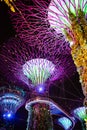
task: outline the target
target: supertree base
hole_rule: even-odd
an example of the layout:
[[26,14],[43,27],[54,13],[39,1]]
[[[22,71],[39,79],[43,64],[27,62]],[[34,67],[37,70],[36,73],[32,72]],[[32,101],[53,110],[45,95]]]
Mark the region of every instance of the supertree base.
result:
[[53,130],[53,124],[52,117],[50,113],[50,101],[44,100],[42,100],[38,98],[37,99],[30,101],[27,102],[26,106],[25,106],[28,111],[29,116],[28,114],[27,126],[27,129],[25,130]]

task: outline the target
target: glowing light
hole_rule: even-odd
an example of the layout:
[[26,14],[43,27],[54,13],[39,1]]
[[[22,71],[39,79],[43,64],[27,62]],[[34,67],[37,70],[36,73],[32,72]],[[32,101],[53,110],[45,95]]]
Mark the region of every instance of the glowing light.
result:
[[41,87],[40,86],[39,91],[42,91],[44,89]]
[[81,85],[82,85],[83,94],[84,94],[86,98],[87,94],[87,61],[87,19],[86,21],[87,15],[87,0],[69,0],[67,3],[67,0],[62,0],[64,1],[58,0],[52,0],[49,6],[48,13],[48,17],[51,28],[52,26],[58,33],[60,32],[64,33],[69,42],[70,42],[71,50],[72,57],[77,68],[78,73],[79,73]]
[[78,107],[80,108],[76,108],[74,111],[74,115],[80,120],[84,120],[87,119],[87,116],[85,107]]
[[58,119],[59,124],[66,130],[70,130],[71,126],[72,128],[72,123],[70,119],[66,117],[62,117]]
[[35,85],[39,84],[43,84],[52,74],[54,72],[55,66],[52,62],[45,59],[33,59],[31,60],[26,62],[23,66],[23,71],[26,76],[33,82],[31,83]]
[[10,113],[6,116],[8,116],[9,119],[11,117],[11,113]]
[[13,116],[11,115],[14,115],[18,109],[18,108],[22,106],[25,101],[24,97],[23,99],[24,96],[21,89],[19,90],[17,90],[16,86],[14,91],[14,89],[10,90],[12,89],[8,89],[4,87],[3,87],[1,88],[0,89],[0,110],[3,115],[4,118],[9,118]]
[[86,107],[78,107],[80,108],[76,108],[73,112],[74,116],[81,121],[82,127],[84,130],[87,129],[87,118]]
[[[64,48],[65,43],[63,43],[64,40],[62,39],[63,41],[60,41],[60,36],[59,36],[58,40],[45,43],[47,44],[42,43],[40,44],[38,40],[33,42],[32,40],[28,41],[28,43],[23,43],[16,38],[17,39],[11,39],[1,48],[0,55],[0,65],[1,71],[9,81],[20,81],[24,84],[28,85],[29,87],[41,85],[44,83],[53,82],[61,79],[61,81],[64,80],[72,75],[76,72],[76,69],[72,59],[71,54],[67,50],[65,46]],[[7,68],[4,66],[8,66]],[[51,36],[50,38],[52,39]],[[31,45],[32,42],[32,47]],[[62,50],[65,49],[64,51]],[[60,44],[61,42],[61,46]],[[7,53],[7,57],[6,55]],[[14,44],[11,44],[12,43]]]
[[40,93],[44,93],[45,89],[45,86],[43,85],[38,85],[36,89],[36,91]]
[[11,119],[15,116],[14,115],[11,111],[10,113],[6,112],[8,113],[3,114],[3,118],[9,120],[7,119]]
[[22,99],[18,96],[17,95],[8,93],[9,94],[6,94],[0,97],[0,110],[3,112],[8,112],[12,111],[14,114],[16,112],[17,108],[21,105],[22,101]]

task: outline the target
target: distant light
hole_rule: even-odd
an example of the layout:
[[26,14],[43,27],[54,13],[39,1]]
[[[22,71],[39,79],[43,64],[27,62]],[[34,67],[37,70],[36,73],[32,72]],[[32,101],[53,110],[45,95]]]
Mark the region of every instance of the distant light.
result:
[[44,90],[43,89],[41,86],[39,89],[40,92]]
[[44,93],[44,88],[45,90],[44,85],[38,85],[36,89],[37,89],[37,92],[42,93]]
[[66,130],[69,130],[72,125],[72,121],[68,118],[67,117],[63,117],[58,119],[58,123]]
[[11,116],[10,112],[8,115],[7,113],[7,117],[10,118]]
[[3,113],[3,118],[9,120],[7,119],[12,119],[13,118],[13,114],[11,113],[5,113],[4,115]]
[[73,47],[71,46],[75,43],[72,41],[70,42],[68,43],[70,43],[70,47]]
[[6,116],[6,114],[3,114],[4,119]]
[[76,117],[80,120],[82,120],[87,119],[86,111],[85,107],[79,107],[77,108],[73,111],[73,112]]

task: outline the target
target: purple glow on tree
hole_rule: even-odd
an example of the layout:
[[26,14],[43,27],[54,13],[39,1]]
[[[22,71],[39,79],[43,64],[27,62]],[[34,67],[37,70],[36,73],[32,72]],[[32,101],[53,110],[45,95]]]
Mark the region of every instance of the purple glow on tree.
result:
[[[40,8],[40,9],[35,5],[35,1],[34,0],[34,5],[30,5],[29,1],[24,2],[20,1],[17,2],[17,1],[13,4],[15,5],[16,11],[15,13],[9,12],[10,13],[10,17],[12,21],[14,27],[19,37],[25,41],[26,42],[28,42],[28,40],[33,39],[34,35],[38,35],[38,37],[35,37],[39,39],[39,37],[38,33],[41,32],[42,36],[44,36],[46,38],[48,34],[51,35],[52,38],[53,36],[52,37],[53,34],[49,32],[48,28],[48,24],[46,24],[45,19],[46,11],[45,13],[43,9],[45,8],[46,10],[47,6],[46,4],[48,4],[47,2],[43,1],[40,2],[43,4],[42,10],[41,7]],[[41,10],[44,13],[42,13],[40,14],[39,10],[41,9]],[[30,38],[29,35],[32,35]],[[41,34],[40,37],[41,39]],[[25,4],[26,3],[28,4]]]
[[[25,42],[27,43],[31,40],[29,39],[33,40],[36,39],[41,41],[42,43],[47,44],[45,43],[50,42],[51,44],[57,40],[58,40],[59,35],[58,37],[58,35],[54,29],[50,28],[50,25],[48,19],[48,7],[50,3],[50,0],[46,1],[44,0],[38,1],[40,0],[32,0],[33,5],[30,5],[30,2],[26,0],[25,2],[21,1],[15,2],[14,5],[15,3],[16,12],[14,13],[10,12],[10,18],[12,22],[13,28],[14,26],[16,33],[17,31],[17,35]],[[64,50],[66,49],[64,48],[62,48],[62,46],[67,48],[67,50],[69,50],[68,43],[67,43],[66,43],[64,38],[62,39],[61,40],[61,48]],[[67,44],[65,45],[64,45],[65,43]],[[61,36],[62,38],[62,35]]]
[[[32,80],[26,77],[26,76],[23,71],[23,67],[27,62],[32,60],[33,59],[43,59],[49,63],[51,63],[54,67],[55,65],[54,71],[55,72],[50,75],[52,76],[48,76],[48,77],[45,81],[45,82],[49,82],[49,81],[53,82],[53,81],[62,79],[62,80],[66,78],[71,76],[76,70],[75,66],[74,65],[73,61],[70,54],[64,53],[63,55],[63,50],[61,53],[61,44],[59,47],[58,44],[62,40],[60,36],[59,35],[59,40],[56,40],[53,44],[53,41],[51,45],[49,42],[46,42],[46,44],[41,43],[40,40],[36,41],[30,40],[29,43],[24,43],[20,40],[16,38],[16,39],[14,38],[9,40],[8,43],[4,44],[0,52],[0,63],[1,73],[7,77],[7,79],[11,80],[13,79],[14,81],[14,78],[25,83],[26,85],[30,86],[30,83],[32,86]],[[48,71],[48,68],[47,69]],[[52,69],[51,70],[52,72]]]
[[33,127],[35,130],[43,128],[43,130],[53,130],[53,126],[52,115],[55,115],[55,111],[57,115],[58,115],[58,119],[60,119],[59,117],[64,116],[66,117],[64,118],[69,118],[67,119],[71,122],[72,126],[69,127],[73,128],[75,124],[72,117],[69,116],[71,115],[69,115],[58,105],[50,99],[48,98],[44,98],[39,97],[35,98],[31,99],[33,100],[28,100],[26,103],[25,108],[28,112],[29,116],[28,114],[27,127],[27,129],[25,130],[32,130]]

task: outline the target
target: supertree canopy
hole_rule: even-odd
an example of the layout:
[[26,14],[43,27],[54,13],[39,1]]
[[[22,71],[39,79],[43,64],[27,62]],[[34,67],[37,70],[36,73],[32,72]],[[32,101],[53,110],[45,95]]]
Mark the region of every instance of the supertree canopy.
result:
[[[9,80],[12,79],[14,77],[19,80],[22,81],[30,87],[33,86],[37,86],[44,83],[49,81],[53,82],[53,81],[62,79],[67,78],[72,75],[75,71],[75,67],[73,63],[73,61],[70,55],[71,54],[63,54],[63,52],[61,52],[61,47],[58,48],[58,42],[62,40],[60,39],[52,44],[49,43],[49,42],[45,44],[41,43],[40,42],[39,40],[37,41],[30,40],[29,43],[23,43],[21,40],[13,38],[14,39],[10,39],[7,44],[4,44],[1,50],[0,54],[0,58],[1,66],[0,64],[1,70],[0,70]],[[60,35],[59,38],[61,38]],[[14,44],[11,44],[12,43]],[[6,67],[7,66],[9,67]]]
[[[42,0],[40,1],[36,0],[32,1],[32,4],[30,4],[30,1],[19,1],[21,0],[13,2],[13,4],[16,11],[15,12],[15,13],[10,12],[10,17],[12,21],[12,25],[13,25],[16,31],[18,36],[22,39],[24,43],[28,44],[30,45],[23,45],[25,44],[21,45],[25,47],[22,48],[29,48],[29,51],[27,52],[27,50],[23,51],[22,57],[24,57],[24,54],[27,57],[24,59],[23,72],[28,78],[29,80],[33,81],[34,85],[39,83],[43,82],[52,77],[56,77],[54,78],[57,79],[57,77],[61,77],[58,75],[60,75],[58,71],[56,63],[58,64],[58,68],[62,69],[61,70],[60,72],[63,76],[64,74],[64,68],[67,67],[68,69],[67,65],[64,65],[64,67],[59,67],[60,61],[58,63],[58,58],[61,59],[61,64],[62,62],[62,61],[67,63],[64,59],[62,60],[62,58],[66,57],[70,55],[70,52],[69,43],[65,41],[65,39],[62,34],[59,34],[55,36],[55,31],[49,27],[49,24],[47,15],[48,9],[47,10],[50,1],[49,0],[47,1]],[[36,65],[33,66],[34,69],[31,70],[31,65],[30,65],[32,61],[35,62],[39,61],[40,63],[42,58],[44,62],[46,60],[45,65],[43,65],[36,67]],[[47,64],[46,62],[52,63],[52,67],[54,64],[55,68],[52,75],[51,70],[49,74],[49,69],[46,65]],[[42,66],[46,66],[48,70],[42,70],[40,69],[44,67],[40,67]],[[36,72],[38,76],[35,75],[35,77],[33,74],[36,69],[37,69],[37,72]],[[31,50],[29,46],[34,45],[35,43],[35,48],[34,50],[33,46]],[[24,68],[25,64],[29,70],[25,69]],[[23,79],[21,80],[24,80],[23,76],[19,76]],[[28,81],[26,80],[25,81],[28,85]],[[54,61],[54,56],[57,59],[55,60]],[[66,72],[69,73],[73,74],[69,71]],[[70,64],[70,61],[69,60],[68,65]],[[32,53],[33,50],[33,54],[28,54],[31,53]],[[22,62],[23,60],[21,60],[21,63],[23,64]],[[72,67],[73,64],[69,66]],[[45,73],[47,75],[44,77]],[[36,64],[40,64],[38,63],[33,63]],[[39,50],[35,49],[38,48]],[[73,70],[71,69],[69,70],[72,70],[73,73]],[[17,42],[17,41],[18,40],[14,41]],[[25,54],[25,53],[26,51],[27,53]],[[41,59],[39,60],[38,60],[39,58]],[[14,48],[16,47],[11,47]],[[26,59],[26,63],[25,60],[25,59]],[[51,76],[54,75],[56,76]],[[34,81],[37,80],[39,81]],[[60,44],[61,42],[61,46]],[[19,44],[18,46],[20,46]],[[42,50],[43,48],[43,52]],[[62,53],[63,51],[63,55]],[[17,55],[19,55],[18,53]],[[42,64],[44,64],[43,62]],[[34,72],[32,73],[30,72]],[[36,45],[37,44],[39,45]],[[12,50],[13,52],[13,49]],[[33,55],[33,58],[32,56]]]
[[85,107],[78,107],[80,108],[76,108],[73,112],[74,116],[80,120],[81,121],[83,130],[87,129],[87,115],[85,109]]
[[45,59],[37,58],[36,59],[32,59],[32,60],[26,62],[23,66],[23,72],[30,80],[31,78],[32,84],[37,85],[43,84],[54,72],[55,69],[55,65],[51,62]]
[[[38,40],[34,41],[30,39],[29,43],[24,43],[20,40],[17,38],[10,39],[7,43],[5,43],[1,49],[0,56],[1,57],[0,60],[1,64],[0,65],[1,70],[0,70],[9,80],[14,78],[11,77],[14,77],[19,80],[24,82],[30,88],[31,92],[30,97],[31,97],[31,102],[30,100],[27,102],[27,106],[29,103],[31,106],[28,110],[30,115],[28,117],[28,121],[27,128],[28,130],[31,123],[30,124],[30,117],[32,117],[32,119],[36,119],[32,122],[33,123],[32,126],[37,130],[37,126],[39,130],[38,122],[40,125],[40,129],[42,129],[43,127],[44,130],[49,129],[53,130],[52,119],[50,112],[49,114],[50,107],[49,109],[50,102],[46,103],[46,100],[43,100],[43,103],[42,103],[38,101],[37,103],[37,99],[33,99],[32,97],[36,97],[38,96],[42,97],[43,96],[47,97],[49,93],[47,92],[49,92],[48,87],[49,89],[49,83],[52,82],[54,83],[56,80],[60,80],[59,81],[71,76],[75,71],[75,67],[73,63],[73,61],[70,54],[68,53],[63,54],[61,51],[60,46],[58,49],[58,42],[61,41],[61,38],[59,34],[59,40],[51,44],[48,42],[45,44],[44,44]],[[36,110],[40,111],[37,116]],[[45,121],[44,118],[44,110],[45,112]],[[38,93],[42,93],[43,90],[43,93],[42,95]],[[33,105],[32,102],[35,101],[35,102]],[[50,122],[48,122],[48,119],[50,119]],[[44,120],[45,122],[46,125],[44,125]],[[45,88],[46,90],[45,92],[44,90]],[[36,122],[36,126],[35,124]]]
[[[81,25],[84,26],[86,25],[86,21],[85,17],[86,19],[87,9],[87,0],[67,0],[69,1],[65,0],[51,0],[48,10],[48,17],[50,24],[51,27],[55,29],[58,33],[61,32],[65,34],[69,39],[70,41],[70,36],[72,40],[75,40],[74,36],[75,38],[76,36],[81,34],[78,33],[79,29],[81,29]],[[78,34],[75,36],[76,32],[76,29]],[[86,29],[85,27],[84,29]]]
[[[55,30],[51,28],[50,27],[48,19],[48,7],[50,0],[47,1],[43,0],[40,1],[36,0],[27,0],[25,1],[20,0],[13,2],[15,4],[13,4],[15,9],[15,13],[14,13],[10,11],[9,10],[9,14],[12,24],[12,25],[14,28],[17,34],[24,42],[29,43],[31,38],[32,41],[36,40],[40,41],[39,40],[44,44],[46,44],[48,42],[51,44],[55,44],[53,43],[59,40],[59,36],[58,35],[60,35],[60,39],[59,43],[61,40],[61,44],[60,49],[62,53],[62,49],[64,52],[65,53],[70,53],[69,43],[65,41],[65,37],[64,39],[63,35],[59,34],[57,35],[55,32]],[[68,51],[64,51],[65,49]],[[34,45],[34,42],[33,43]],[[39,42],[38,43],[39,45]]]
[[[48,4],[48,2],[43,0],[39,1],[39,3],[37,4],[41,4],[40,8],[38,8],[38,6],[34,3],[37,3],[38,1],[35,0],[23,1],[20,0],[12,3],[15,3],[13,4],[15,9],[15,13],[13,13],[10,11],[9,10],[10,16],[10,18],[12,22],[12,24],[15,29],[15,32],[16,30],[18,36],[26,42],[28,43],[28,40],[33,39],[39,39],[43,41],[43,43],[45,38],[45,42],[47,39],[47,41],[51,40],[52,42],[53,35],[49,30],[51,29],[49,28],[48,30],[48,22],[46,20],[45,15],[47,18],[46,14],[47,15],[46,11]],[[41,14],[40,12],[39,10],[41,10]],[[44,39],[43,38],[44,36]]]
[[10,87],[8,88],[5,86],[1,87],[0,88],[0,111],[2,114],[4,119],[8,119],[13,118],[13,117],[18,109],[25,103],[25,92],[21,89],[15,86],[16,87]]
[[[59,1],[61,0],[52,0],[50,3],[48,10],[48,19],[51,27],[52,27],[58,32],[60,32],[61,31],[66,37],[71,44],[70,43],[71,49],[71,53],[75,64],[77,68],[77,70],[80,76],[80,80],[82,87],[83,92],[86,98],[87,94],[87,73],[86,75],[87,67],[87,62],[86,64],[87,58],[87,0],[68,0],[70,1],[65,0]],[[85,99],[84,105],[87,105],[87,100]]]
[[65,117],[62,117],[58,119],[58,123],[66,130],[70,130],[72,126],[72,122],[69,118]]

